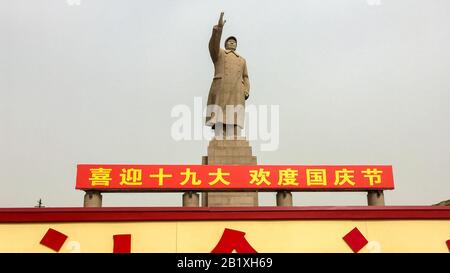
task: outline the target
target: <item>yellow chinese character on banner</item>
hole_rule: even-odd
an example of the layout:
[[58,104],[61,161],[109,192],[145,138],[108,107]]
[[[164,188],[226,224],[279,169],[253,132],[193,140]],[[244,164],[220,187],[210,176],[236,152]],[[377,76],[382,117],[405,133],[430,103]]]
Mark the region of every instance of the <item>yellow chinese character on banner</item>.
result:
[[278,185],[286,186],[289,185],[294,185],[298,186],[299,185],[297,181],[296,182],[296,178],[298,175],[298,170],[293,170],[289,168],[288,168],[284,170],[279,170],[279,176]]
[[252,184],[256,182],[257,187],[263,183],[269,185],[271,184],[267,179],[266,177],[270,176],[270,172],[268,171],[264,171],[263,167],[258,170],[250,170],[249,173],[252,179],[249,183]]
[[334,185],[338,185],[340,186],[346,183],[347,183],[353,186],[355,185],[355,182],[350,179],[354,178],[354,170],[347,170],[345,167],[344,169],[338,170],[335,171],[335,181]]
[[121,180],[120,185],[142,185],[142,180],[141,182],[142,176],[142,170],[140,169],[133,169],[135,168],[125,169],[126,168],[122,169],[122,173],[120,174]]
[[313,185],[318,186],[320,185],[325,186],[327,185],[326,170],[327,169],[306,169],[306,173],[307,185],[309,186]]
[[186,168],[186,170],[185,172],[181,172],[182,175],[185,175],[185,179],[179,184],[183,185],[187,184],[190,180],[191,182],[191,184],[195,186],[201,184],[201,179],[197,180],[196,176],[196,172],[191,172],[190,168]]
[[91,178],[88,179],[91,181],[91,186],[109,186],[109,182],[112,180],[110,176],[112,169],[97,168],[95,169],[90,169],[91,174]]
[[214,185],[220,181],[221,182],[226,185],[230,185],[230,182],[225,180],[222,176],[224,175],[229,177],[230,173],[222,173],[222,169],[220,168],[218,168],[217,171],[217,173],[209,173],[209,175],[215,175],[216,177],[213,181],[209,182],[209,185]]
[[381,184],[381,174],[384,172],[375,168],[373,169],[370,169],[368,168],[364,171],[361,172],[366,175],[363,176],[369,178],[370,187],[371,186],[373,186],[375,182],[375,184]]
[[173,176],[170,174],[164,174],[163,169],[164,168],[159,168],[159,173],[157,174],[152,174],[148,176],[151,178],[158,178],[158,186],[163,186],[163,182],[164,178],[168,178]]

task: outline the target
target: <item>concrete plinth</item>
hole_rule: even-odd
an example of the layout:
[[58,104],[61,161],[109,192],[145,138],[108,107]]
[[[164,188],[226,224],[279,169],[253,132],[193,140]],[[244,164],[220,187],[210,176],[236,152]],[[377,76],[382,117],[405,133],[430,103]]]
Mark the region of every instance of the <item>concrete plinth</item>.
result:
[[384,198],[384,194],[382,190],[377,190],[379,191],[368,191],[367,198],[369,207],[370,206],[384,206],[385,204]]
[[202,202],[202,206],[207,207],[233,207],[240,206],[238,207],[254,206],[258,206],[258,196],[257,192],[236,192],[211,192],[203,193],[204,196]]
[[[252,149],[247,140],[241,136],[236,139],[219,139],[213,138],[210,142],[208,148],[208,155],[202,158],[202,164],[209,165],[256,165],[257,163],[256,156],[252,156]],[[206,192],[202,193],[202,207],[220,207],[243,206],[258,206],[258,192],[254,191],[248,191],[244,192]]]
[[190,191],[183,193],[183,207],[199,207],[200,205],[199,198],[199,194],[195,192],[191,191]]
[[276,198],[277,206],[293,206],[293,204],[292,193],[289,191],[278,191],[276,195]]
[[86,191],[84,198],[84,207],[102,207],[102,196],[100,192],[96,191]]

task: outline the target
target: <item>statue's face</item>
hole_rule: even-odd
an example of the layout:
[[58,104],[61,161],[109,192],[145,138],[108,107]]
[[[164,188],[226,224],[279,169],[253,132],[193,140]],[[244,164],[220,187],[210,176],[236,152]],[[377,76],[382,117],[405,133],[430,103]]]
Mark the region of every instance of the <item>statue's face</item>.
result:
[[235,40],[233,39],[228,39],[226,43],[225,48],[228,50],[232,50],[232,51],[236,50],[237,44]]

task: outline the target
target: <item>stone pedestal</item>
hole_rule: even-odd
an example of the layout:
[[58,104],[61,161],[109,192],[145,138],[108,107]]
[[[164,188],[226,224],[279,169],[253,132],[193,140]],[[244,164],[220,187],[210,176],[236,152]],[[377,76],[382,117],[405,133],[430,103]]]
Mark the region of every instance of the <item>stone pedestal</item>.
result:
[[86,191],[84,198],[84,207],[102,207],[102,196],[100,192],[96,191]]
[[382,190],[376,190],[374,191],[368,191],[367,197],[369,206],[383,206],[385,205],[384,198],[384,194]]
[[[236,139],[219,139],[213,138],[210,142],[208,148],[208,155],[203,157],[202,164],[209,165],[256,165],[257,163],[256,156],[252,156],[252,149],[247,140],[241,136]],[[244,192],[206,192],[202,193],[202,207],[219,207],[242,206],[258,206],[258,192],[254,191],[248,191]]]

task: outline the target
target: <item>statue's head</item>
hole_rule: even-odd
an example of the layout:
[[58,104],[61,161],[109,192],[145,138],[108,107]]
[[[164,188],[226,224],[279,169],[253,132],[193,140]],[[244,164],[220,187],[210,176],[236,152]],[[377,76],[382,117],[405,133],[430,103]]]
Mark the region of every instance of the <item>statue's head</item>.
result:
[[237,43],[237,39],[233,36],[228,37],[225,41],[225,49],[234,51],[235,49],[236,51]]

